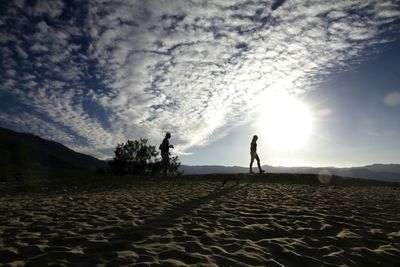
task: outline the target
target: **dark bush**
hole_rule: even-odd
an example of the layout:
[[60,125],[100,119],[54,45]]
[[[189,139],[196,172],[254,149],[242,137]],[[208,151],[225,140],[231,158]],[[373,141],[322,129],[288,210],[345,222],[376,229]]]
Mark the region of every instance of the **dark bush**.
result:
[[[162,168],[162,165],[159,158],[157,158],[158,152],[156,151],[156,147],[148,144],[148,139],[142,138],[138,140],[129,140],[125,143],[118,144],[114,152],[115,154],[114,158],[109,163],[109,170],[112,174],[119,175],[142,175],[144,174],[155,175],[159,174]],[[170,167],[168,171],[169,173],[174,175],[179,174],[178,169],[180,165],[179,158],[176,156],[171,158]],[[108,171],[105,169],[103,170],[99,169],[96,171],[100,174]]]

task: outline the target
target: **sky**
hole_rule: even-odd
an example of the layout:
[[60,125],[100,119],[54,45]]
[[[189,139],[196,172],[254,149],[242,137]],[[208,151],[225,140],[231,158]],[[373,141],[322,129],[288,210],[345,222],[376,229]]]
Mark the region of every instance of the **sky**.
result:
[[400,0],[358,0],[318,1],[314,0],[240,1],[190,1],[186,0],[144,1],[46,1],[2,0],[0,6],[0,127],[30,133],[59,142],[77,151],[103,159],[111,158],[116,145],[129,139],[149,138],[149,143],[158,147],[167,131],[172,133],[170,143],[174,145],[173,155],[178,155],[183,165],[225,165],[248,166],[250,140],[258,134],[258,152],[262,164],[286,166],[358,166],[376,163],[400,163],[400,41]]

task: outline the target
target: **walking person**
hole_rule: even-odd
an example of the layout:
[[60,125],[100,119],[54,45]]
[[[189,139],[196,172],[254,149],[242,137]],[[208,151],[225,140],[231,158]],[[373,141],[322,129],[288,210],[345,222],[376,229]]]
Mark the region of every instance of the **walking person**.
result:
[[169,148],[175,149],[174,148],[174,146],[169,144],[169,139],[171,138],[171,134],[168,132],[167,132],[164,139],[163,140],[159,147],[159,148],[161,151],[162,162],[162,166],[163,176],[167,176],[167,173],[170,166],[170,161],[169,154],[170,156]]
[[258,136],[256,135],[254,135],[251,142],[250,147],[250,153],[251,157],[250,166],[250,173],[253,173],[252,168],[252,164],[253,166],[254,159],[256,159],[259,171],[260,174],[265,172],[265,171],[261,169],[259,155],[258,157],[257,150],[257,144]]

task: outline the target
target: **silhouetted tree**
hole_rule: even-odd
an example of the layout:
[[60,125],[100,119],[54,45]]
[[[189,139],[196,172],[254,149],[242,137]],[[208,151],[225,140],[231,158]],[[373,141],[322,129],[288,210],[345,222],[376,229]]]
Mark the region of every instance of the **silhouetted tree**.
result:
[[[121,175],[132,174],[130,175],[141,174],[150,174],[155,175],[159,174],[162,168],[161,162],[159,158],[157,158],[158,153],[155,146],[148,145],[148,139],[144,138],[137,140],[129,140],[125,143],[118,144],[114,152],[115,154],[114,158],[109,163],[109,170],[114,174]],[[178,169],[180,165],[178,155],[171,158],[168,174],[177,175],[183,174]]]
[[129,174],[141,174],[149,171],[150,164],[154,162],[155,158],[158,154],[155,147],[147,144],[148,139],[142,138],[139,140],[129,140],[125,143],[118,144],[114,152],[115,156],[112,161],[109,162],[109,166],[111,170],[114,174],[122,175]]

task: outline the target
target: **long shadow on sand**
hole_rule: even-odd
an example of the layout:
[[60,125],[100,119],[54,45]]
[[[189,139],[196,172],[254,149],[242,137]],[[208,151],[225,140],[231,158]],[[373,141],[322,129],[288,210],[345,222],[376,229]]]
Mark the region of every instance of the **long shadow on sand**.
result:
[[110,239],[110,241],[119,241],[123,240],[133,242],[139,242],[154,234],[157,229],[164,229],[173,226],[178,218],[188,215],[194,210],[209,202],[219,199],[231,193],[233,193],[248,187],[250,183],[240,185],[239,183],[227,186],[226,187],[224,182],[222,185],[216,187],[214,191],[208,194],[174,206],[163,213],[145,220],[141,225],[129,228],[122,232],[117,234]]

